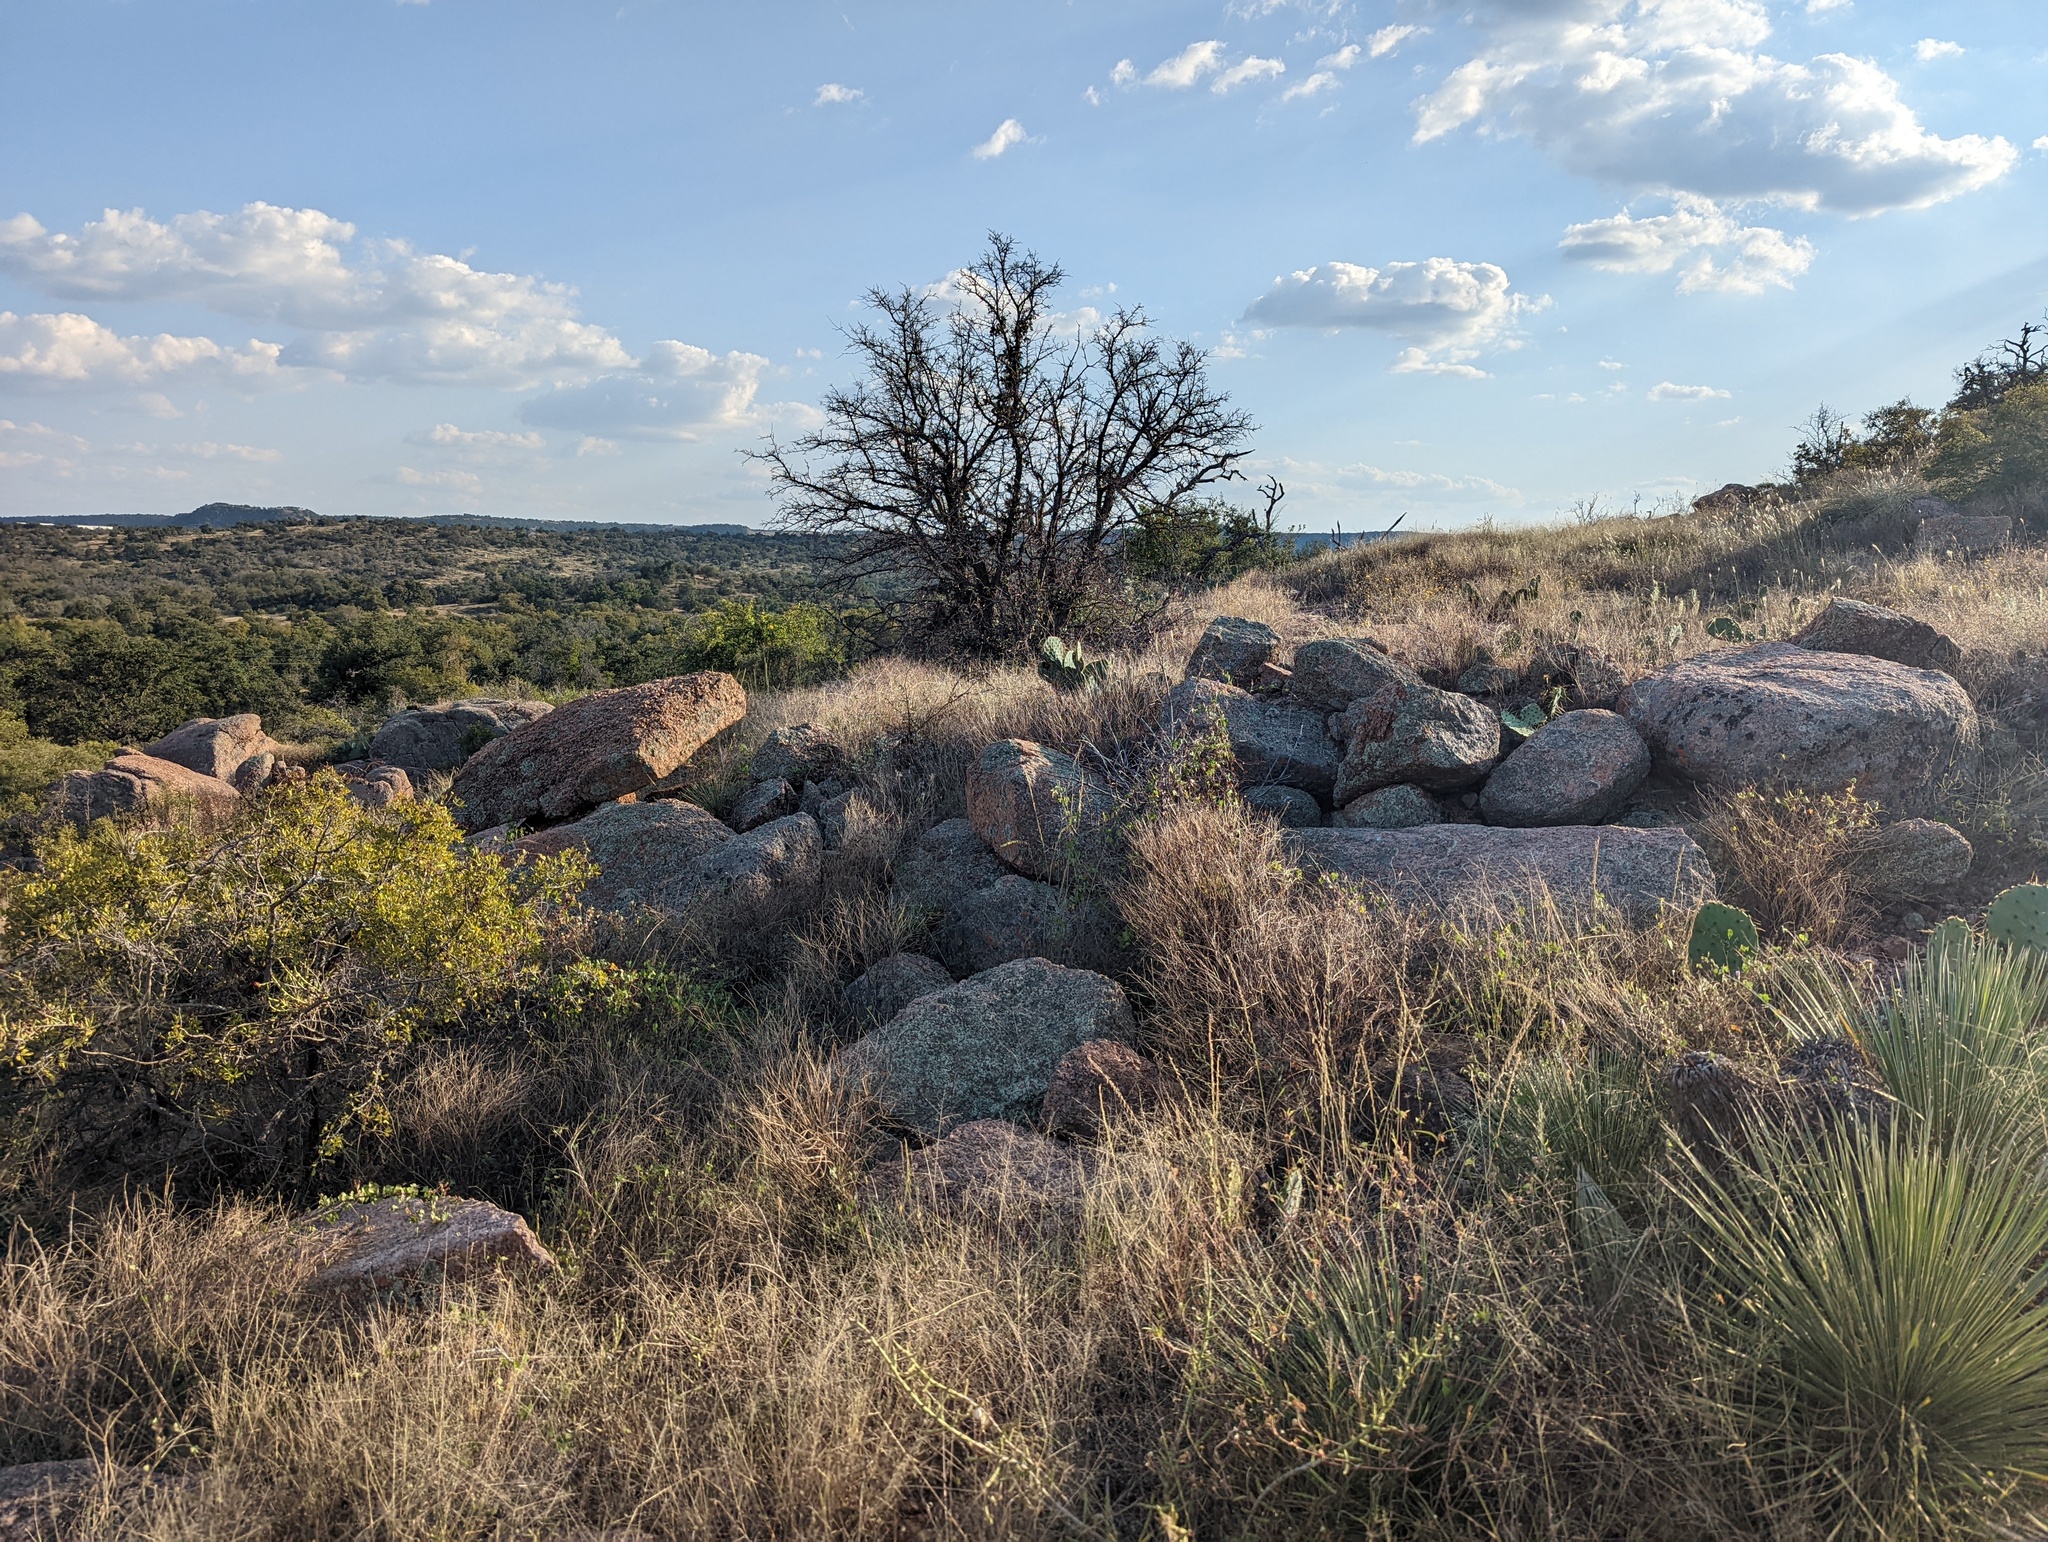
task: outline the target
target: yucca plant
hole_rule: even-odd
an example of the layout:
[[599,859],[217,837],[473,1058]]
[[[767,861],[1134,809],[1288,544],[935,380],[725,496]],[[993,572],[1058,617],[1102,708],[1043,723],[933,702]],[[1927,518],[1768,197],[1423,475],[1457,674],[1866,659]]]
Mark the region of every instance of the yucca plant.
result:
[[1636,1056],[1595,1049],[1582,1058],[1542,1057],[1519,1069],[1507,1082],[1484,1128],[1493,1167],[1510,1184],[1532,1175],[1545,1175],[1581,1190],[1580,1176],[1623,1214],[1640,1216],[1643,1192],[1666,1147],[1667,1132],[1646,1065]]
[[1718,1175],[1699,1162],[1674,1185],[1734,1316],[1761,1330],[1771,1372],[1799,1417],[1790,1435],[1793,1460],[1833,1481],[1849,1530],[1888,1537],[1943,1530],[2008,1502],[2016,1486],[2035,1487],[2048,1472],[2048,1266],[2048,1206],[2036,1150],[1942,1137],[1932,1122],[1897,1120],[1818,1145],[1781,1130],[1755,1130],[1748,1165]]

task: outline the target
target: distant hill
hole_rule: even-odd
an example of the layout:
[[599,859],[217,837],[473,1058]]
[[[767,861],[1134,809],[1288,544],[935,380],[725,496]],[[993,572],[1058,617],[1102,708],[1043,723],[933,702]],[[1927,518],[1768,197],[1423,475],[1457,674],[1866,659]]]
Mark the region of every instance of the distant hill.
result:
[[712,523],[685,526],[611,521],[558,520],[461,514],[425,516],[330,516],[297,506],[258,506],[213,502],[180,514],[13,515],[0,517],[0,523],[81,527],[138,528],[222,528],[250,524],[340,520],[365,517],[388,519],[416,524],[510,528],[575,532],[599,529],[689,532],[703,535],[742,536],[753,533],[750,527],[734,523]]

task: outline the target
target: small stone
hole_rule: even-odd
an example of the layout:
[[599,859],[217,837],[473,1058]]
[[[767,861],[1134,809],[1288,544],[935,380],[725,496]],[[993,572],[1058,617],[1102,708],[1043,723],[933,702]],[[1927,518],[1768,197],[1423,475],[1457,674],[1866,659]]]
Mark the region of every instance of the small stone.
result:
[[1480,792],[1479,809],[1489,824],[1514,827],[1603,824],[1619,811],[1648,776],[1652,761],[1647,745],[1627,721],[1611,711],[1589,709],[1564,713],[1541,726],[1496,767]]
[[1062,1057],[1054,1072],[1040,1111],[1042,1125],[1053,1135],[1083,1141],[1098,1141],[1118,1119],[1156,1107],[1165,1099],[1168,1083],[1156,1064],[1127,1045],[1115,1040],[1093,1040],[1075,1047]]
[[233,776],[232,783],[238,793],[246,795],[259,789],[269,783],[277,765],[277,757],[272,752],[264,751],[252,756],[238,767]]
[[1184,673],[1184,679],[1211,679],[1247,689],[1257,682],[1262,667],[1270,660],[1279,643],[1278,634],[1268,625],[1237,617],[1218,616],[1209,623],[1189,658]]
[[1907,819],[1862,833],[1849,856],[1850,869],[1865,891],[1882,900],[1926,895],[1949,887],[1965,878],[1975,856],[1970,842],[1955,827],[1932,819]]
[[1509,666],[1493,662],[1477,662],[1467,667],[1457,678],[1457,689],[1463,693],[1476,696],[1501,696],[1513,691],[1520,685],[1522,678],[1521,672]]
[[522,1218],[480,1200],[435,1196],[338,1202],[315,1213],[308,1228],[308,1245],[321,1262],[309,1285],[315,1290],[372,1293],[403,1283],[438,1279],[451,1284],[500,1269],[554,1271],[557,1263]]
[[847,1017],[865,1031],[885,1024],[912,1001],[954,984],[953,976],[936,960],[914,953],[898,953],[878,962],[841,990],[841,1006]]
[[394,766],[374,766],[343,777],[350,794],[366,807],[379,809],[414,801],[415,792],[410,778],[404,769]]
[[1093,1164],[1089,1154],[1007,1121],[987,1119],[963,1123],[932,1144],[879,1165],[865,1187],[874,1202],[923,1204],[946,1214],[997,1224],[1030,1224],[1071,1218],[1080,1211]]
[[1403,829],[1440,823],[1444,817],[1436,801],[1420,788],[1409,784],[1399,784],[1362,795],[1334,814],[1329,822],[1335,828]]
[[779,779],[758,781],[732,805],[729,822],[736,831],[745,833],[771,821],[798,812],[798,794],[789,782]]
[[1273,817],[1284,828],[1309,828],[1321,826],[1324,822],[1323,812],[1314,795],[1300,788],[1269,784],[1247,788],[1243,794],[1243,802],[1253,811]]

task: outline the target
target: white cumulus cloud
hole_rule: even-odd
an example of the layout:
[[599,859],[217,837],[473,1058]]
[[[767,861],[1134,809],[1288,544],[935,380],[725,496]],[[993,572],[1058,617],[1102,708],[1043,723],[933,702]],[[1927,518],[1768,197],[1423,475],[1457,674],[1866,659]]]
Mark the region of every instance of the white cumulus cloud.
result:
[[1224,94],[1241,85],[1258,80],[1273,78],[1285,73],[1285,63],[1278,59],[1250,56],[1220,72],[1209,88],[1216,94]]
[[1178,54],[1155,67],[1144,79],[1145,85],[1167,89],[1187,89],[1206,76],[1223,69],[1224,45],[1216,39],[1191,43]]
[[1763,0],[1487,0],[1478,13],[1484,44],[1417,105],[1416,142],[1436,140],[1470,124],[1494,135],[1526,137],[1567,169],[1642,193],[1690,194],[1723,202],[1755,201],[1859,215],[1934,204],[1978,189],[2006,174],[2017,154],[2005,139],[1974,134],[1944,137],[1927,129],[1902,99],[1898,82],[1869,60],[1831,52],[1803,62],[1781,60],[1763,50],[1772,28]]
[[694,441],[708,430],[742,428],[755,421],[759,381],[770,362],[761,356],[736,351],[721,355],[679,341],[654,343],[639,368],[607,375],[585,384],[559,387],[526,401],[519,410],[520,420],[537,427],[558,428],[611,440]]
[[168,380],[193,380],[249,387],[277,382],[282,375],[278,345],[252,341],[238,349],[207,338],[163,333],[152,336],[123,336],[82,313],[20,314],[0,310],[0,385],[72,387],[128,387]]
[[1382,58],[1394,52],[1402,42],[1423,30],[1413,25],[1397,24],[1383,27],[1371,34],[1367,43],[1369,56],[1374,59]]
[[1397,372],[1443,373],[1477,377],[1485,373],[1470,362],[1485,351],[1516,347],[1518,319],[1548,305],[1548,297],[1532,297],[1514,290],[1505,271],[1496,265],[1439,257],[1420,262],[1393,262],[1377,268],[1345,262],[1329,262],[1281,276],[1245,312],[1244,320],[1256,326],[1331,329],[1360,328],[1384,332],[1408,344],[1391,366]]
[[973,147],[972,154],[979,159],[990,159],[998,157],[1017,145],[1027,142],[1028,136],[1021,122],[1014,118],[1008,118],[1001,123],[987,139]]
[[1816,255],[1810,242],[1769,226],[1745,225],[1707,199],[1679,197],[1669,213],[1637,217],[1627,213],[1569,226],[1559,246],[1566,256],[1606,271],[1661,274],[1679,270],[1678,293],[1714,291],[1753,294],[1770,287],[1791,288],[1794,279],[1807,270]]
[[1350,44],[1317,60],[1317,68],[1323,70],[1348,70],[1356,64],[1361,52],[1360,45]]
[[864,90],[829,81],[818,88],[813,103],[814,107],[857,103],[864,99]]
[[1731,398],[1732,394],[1729,390],[1700,385],[1687,385],[1664,381],[1648,389],[1647,398],[1653,402],[1674,401],[1702,401]]
[[1932,62],[1938,60],[1963,56],[1965,49],[1959,43],[1931,38],[1922,38],[1915,45],[1915,56],[1921,62]]

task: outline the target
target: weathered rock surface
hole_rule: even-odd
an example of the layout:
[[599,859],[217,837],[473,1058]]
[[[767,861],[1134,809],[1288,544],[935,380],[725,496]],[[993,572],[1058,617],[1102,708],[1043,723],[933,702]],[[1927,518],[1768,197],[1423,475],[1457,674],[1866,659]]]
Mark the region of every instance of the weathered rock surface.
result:
[[1457,689],[1462,693],[1479,696],[1499,696],[1514,690],[1521,684],[1521,672],[1509,666],[1489,661],[1472,663],[1460,673],[1457,679]]
[[1221,720],[1244,785],[1296,786],[1322,800],[1329,799],[1341,754],[1326,732],[1324,715],[1290,704],[1263,700],[1239,688],[1207,679],[1188,679],[1172,689],[1162,710],[1162,732],[1170,735],[1198,730]]
[[1105,977],[1034,958],[1008,963],[910,1003],[893,1020],[837,1053],[834,1064],[841,1077],[866,1083],[894,1119],[931,1137],[964,1121],[984,1119],[1030,1120],[1039,1110],[1061,1057],[1078,1044],[1101,1038],[1128,1040],[1134,1031],[1131,1010],[1121,988]]
[[749,905],[799,896],[816,887],[822,872],[824,845],[821,829],[812,817],[800,813],[782,817],[703,852],[662,889],[662,907],[678,913],[705,899],[722,898]]
[[875,1202],[919,1205],[992,1224],[1028,1224],[1069,1219],[1080,1210],[1093,1163],[1090,1154],[1004,1120],[984,1119],[962,1124],[931,1145],[877,1165],[865,1188]]
[[1184,679],[1209,679],[1248,689],[1259,681],[1261,669],[1273,656],[1280,642],[1277,633],[1267,625],[1239,617],[1219,616],[1211,620],[1193,650],[1185,668]]
[[[806,809],[818,822],[828,851],[839,850],[846,842],[850,832],[860,827],[863,821],[871,821],[879,817],[878,812],[858,789],[850,789],[819,801],[813,809]],[[819,784],[807,784],[806,792]]]
[[232,779],[232,784],[239,794],[249,794],[267,785],[272,778],[279,763],[275,753],[264,751],[252,756],[238,767]]
[[453,1283],[500,1269],[553,1271],[557,1263],[522,1218],[483,1201],[440,1196],[424,1199],[411,1197],[333,1204],[314,1215],[308,1229],[308,1242],[321,1264],[309,1283],[313,1289],[369,1293],[407,1282],[426,1283],[435,1279]]
[[1954,676],[1963,661],[1960,647],[1932,626],[1900,612],[1854,600],[1837,598],[1791,640],[1795,645],[1814,651],[1867,655],[1921,670],[1937,670]]
[[433,706],[406,708],[386,719],[369,745],[370,758],[404,769],[416,783],[423,783],[433,771],[454,771],[485,744],[552,711],[547,702],[478,697]]
[[730,821],[734,829],[743,833],[750,831],[770,821],[799,811],[799,795],[791,783],[779,779],[758,781],[733,804]]
[[414,801],[415,789],[409,776],[402,768],[377,764],[366,761],[339,763],[332,768],[342,779],[349,792],[357,801],[370,808],[386,808],[396,804]]
[[1108,819],[1112,801],[1107,789],[1072,757],[1026,740],[1006,739],[989,744],[967,774],[968,818],[983,841],[1007,865],[1028,877],[1043,879],[1057,877],[1065,847],[1096,834]]
[[526,824],[570,818],[584,809],[655,788],[685,765],[696,751],[745,714],[745,692],[730,675],[705,671],[581,697],[483,746],[461,767],[451,789],[466,828],[479,829],[502,823]]
[[1084,1141],[1098,1140],[1121,1119],[1160,1105],[1169,1091],[1165,1076],[1154,1062],[1120,1041],[1107,1039],[1086,1042],[1067,1052],[1056,1067],[1039,1113],[1043,1126],[1053,1135]]
[[1414,681],[1413,672],[1387,655],[1386,650],[1368,638],[1316,640],[1299,646],[1293,656],[1289,695],[1294,704],[1312,711],[1328,714],[1342,711],[1355,699],[1372,694],[1384,686]]
[[1018,959],[1035,958],[1068,961],[1077,948],[1083,948],[1105,924],[1094,907],[1070,902],[1056,887],[1009,873],[988,887],[956,899],[932,935],[933,952],[956,977],[967,977]]
[[1009,874],[1011,870],[996,857],[968,819],[957,818],[935,825],[908,844],[898,859],[891,891],[892,899],[912,915],[927,918],[942,914],[961,898],[988,887]]
[[243,763],[259,753],[275,754],[283,748],[264,731],[258,714],[246,713],[217,719],[205,718],[189,721],[142,749],[143,755],[170,762],[213,779],[231,782]]
[[101,770],[67,772],[56,789],[54,808],[59,817],[82,827],[95,819],[148,812],[162,813],[187,805],[200,820],[209,822],[230,818],[240,799],[232,785],[169,761],[128,749],[109,760]]
[[1969,871],[1974,854],[1971,844],[1955,827],[1930,819],[1908,819],[1885,825],[1863,834],[1850,854],[1850,867],[1858,882],[1871,894],[1882,899],[1910,898],[1933,893],[1961,881]]
[[1385,686],[1371,696],[1355,699],[1345,710],[1338,725],[1345,753],[1332,797],[1338,806],[1347,805],[1364,793],[1405,782],[1438,793],[1471,787],[1483,780],[1499,756],[1501,731],[1498,713],[1469,697],[1412,680]]
[[1639,734],[1620,716],[1607,710],[1587,709],[1564,713],[1544,724],[1495,768],[1480,794],[1479,810],[1489,824],[1511,827],[1605,824],[1618,814],[1651,771],[1651,753]]
[[758,781],[783,780],[796,787],[842,773],[845,766],[845,754],[840,744],[825,731],[813,725],[801,724],[774,730],[753,753],[749,762],[750,774]]
[[840,1001],[846,1016],[865,1030],[885,1024],[917,998],[952,986],[955,977],[936,960],[916,953],[899,953],[879,961],[842,990]]
[[1244,803],[1254,811],[1271,816],[1284,828],[1318,828],[1325,822],[1322,808],[1311,793],[1296,787],[1272,785],[1247,787],[1242,794]]
[[1548,895],[1566,926],[1581,927],[1603,917],[1634,926],[1653,925],[1667,906],[1688,912],[1714,895],[1714,878],[1704,853],[1683,831],[1597,826],[1508,829],[1479,825],[1438,825],[1408,830],[1338,829],[1290,832],[1285,840],[1305,868],[1383,889],[1401,906],[1466,919],[1518,912],[1539,915]]
[[1331,816],[1330,825],[1340,828],[1403,829],[1443,823],[1443,814],[1436,800],[1420,788],[1409,784],[1398,784],[1360,795]]
[[608,804],[574,822],[542,830],[513,843],[511,851],[531,857],[549,856],[572,850],[584,852],[601,871],[585,891],[586,903],[623,914],[640,908],[670,909],[672,888],[692,870],[695,862],[738,838],[710,812],[693,804],[667,800]]
[[1916,553],[1972,555],[2001,549],[2011,541],[2012,519],[2002,515],[1969,515],[1957,512],[1936,515],[1922,520],[1914,535],[1913,548]]
[[1915,669],[1866,655],[1813,652],[1780,642],[1685,659],[1629,686],[1620,709],[1649,745],[1657,764],[1696,783],[1724,787],[1792,783],[1820,793],[1838,791],[1854,780],[1861,794],[1897,811],[1921,805],[1947,770],[1973,762],[1980,741],[1977,715],[1961,685],[1945,674]]

